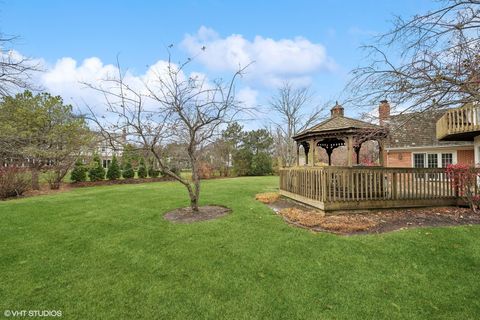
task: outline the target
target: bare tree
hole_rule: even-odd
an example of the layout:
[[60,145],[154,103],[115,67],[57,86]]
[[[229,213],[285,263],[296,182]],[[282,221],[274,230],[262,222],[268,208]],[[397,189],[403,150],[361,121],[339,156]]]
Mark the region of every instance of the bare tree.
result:
[[15,37],[5,37],[0,34],[0,96],[6,96],[19,89],[31,89],[32,87],[30,80],[33,72],[41,71],[39,65],[31,60],[15,52],[11,47]]
[[409,111],[421,111],[429,109],[440,109],[478,102],[480,98],[480,0],[451,0],[439,2],[441,7],[423,14],[416,15],[407,20],[396,16],[392,30],[375,38],[372,44],[364,47],[367,51],[370,64],[353,70],[352,78],[346,87],[351,96],[349,102],[359,106],[371,106],[386,98],[395,105],[401,105]]
[[279,117],[278,121],[272,120],[273,127],[270,131],[274,139],[276,156],[282,161],[284,166],[291,166],[295,163],[296,155],[296,148],[295,143],[292,138],[296,134],[318,122],[321,118],[324,107],[314,106],[311,112],[307,114],[306,109],[310,107],[313,102],[313,96],[309,88],[305,87],[299,88],[294,88],[291,83],[285,82],[277,91],[270,101],[270,107]]
[[[190,198],[190,205],[193,212],[199,212],[199,200],[201,187],[199,173],[200,156],[204,148],[212,139],[219,127],[235,118],[244,108],[235,99],[235,81],[242,74],[246,67],[238,70],[227,83],[221,80],[209,82],[204,78],[186,75],[185,69],[191,59],[182,64],[173,64],[169,58],[168,63],[164,69],[158,70],[153,81],[145,82],[140,86],[135,87],[127,82],[118,63],[118,73],[115,77],[107,79],[100,85],[86,84],[91,88],[104,94],[109,115],[103,119],[96,116],[92,111],[92,119],[100,128],[103,135],[113,143],[118,135],[114,132],[125,132],[127,141],[151,153],[157,161],[162,171],[185,186]],[[186,178],[172,171],[169,165],[168,159],[170,155],[166,153],[165,145],[174,141],[180,147],[185,147],[192,173],[191,179]]]

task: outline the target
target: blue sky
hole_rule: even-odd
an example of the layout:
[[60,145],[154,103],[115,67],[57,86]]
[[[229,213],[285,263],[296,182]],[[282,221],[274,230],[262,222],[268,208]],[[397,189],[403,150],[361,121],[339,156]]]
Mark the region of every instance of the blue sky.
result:
[[[80,75],[92,80],[102,74],[99,70],[115,62],[118,53],[121,63],[137,76],[143,75],[149,67],[166,58],[166,45],[175,44],[173,59],[181,60],[197,52],[201,44],[206,44],[208,51],[191,65],[191,71],[201,72],[211,78],[228,76],[235,61],[228,60],[232,51],[256,62],[249,71],[250,76],[240,82],[238,88],[250,103],[265,106],[276,85],[283,80],[291,80],[301,85],[310,85],[316,93],[318,103],[337,99],[348,78],[348,71],[362,63],[363,53],[357,48],[376,34],[388,30],[393,16],[398,15],[405,17],[434,8],[438,4],[424,0],[381,1],[167,1],[25,1],[3,0],[0,4],[0,32],[21,36],[14,46],[20,54],[42,60],[46,67],[46,74],[40,80],[46,89],[67,99],[89,99],[89,93],[71,89],[73,81]],[[286,48],[295,53],[298,46],[300,54],[276,54]],[[354,115],[358,110],[347,110],[347,114]],[[85,64],[85,59],[96,57]]]

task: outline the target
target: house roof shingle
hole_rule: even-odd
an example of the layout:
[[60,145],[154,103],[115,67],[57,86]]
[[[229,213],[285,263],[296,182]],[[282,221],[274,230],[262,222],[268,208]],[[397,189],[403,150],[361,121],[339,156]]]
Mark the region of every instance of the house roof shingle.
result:
[[432,111],[416,112],[391,115],[389,121],[390,131],[389,140],[387,144],[387,148],[429,147],[447,146],[460,145],[470,145],[473,143],[466,141],[439,141],[436,137],[436,121],[444,114],[446,110],[434,110]]

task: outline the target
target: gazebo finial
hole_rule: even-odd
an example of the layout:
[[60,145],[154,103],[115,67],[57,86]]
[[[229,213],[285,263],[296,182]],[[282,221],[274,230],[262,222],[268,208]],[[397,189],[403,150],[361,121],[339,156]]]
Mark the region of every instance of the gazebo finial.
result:
[[339,103],[338,105],[338,101],[336,101],[336,105],[331,109],[331,118],[340,116],[343,117],[344,115],[344,109]]

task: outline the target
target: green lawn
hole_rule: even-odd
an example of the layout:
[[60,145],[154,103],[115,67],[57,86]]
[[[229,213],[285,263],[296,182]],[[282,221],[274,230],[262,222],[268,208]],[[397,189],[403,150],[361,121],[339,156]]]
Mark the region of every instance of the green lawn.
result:
[[407,230],[380,235],[345,237],[327,234],[317,234],[287,225],[266,206],[253,200],[256,193],[275,190],[279,181],[274,177],[210,180],[203,183],[203,203],[228,205],[234,212],[225,218],[186,225],[168,223],[162,217],[165,212],[188,203],[185,190],[177,183],[155,183],[76,189],[68,193],[0,202],[0,318],[5,310],[62,310],[64,319],[472,319],[480,317],[480,226],[472,226]]

